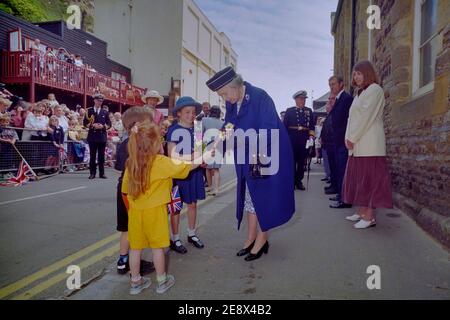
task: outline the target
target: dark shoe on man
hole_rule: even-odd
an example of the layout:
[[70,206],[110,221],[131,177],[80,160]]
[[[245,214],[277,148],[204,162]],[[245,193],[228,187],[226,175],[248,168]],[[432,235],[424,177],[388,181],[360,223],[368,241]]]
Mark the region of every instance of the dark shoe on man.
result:
[[95,175],[90,175],[89,178],[90,180],[95,179]]
[[148,261],[144,260],[141,260],[140,265],[140,272],[142,276],[145,275],[146,275],[155,271],[155,267],[153,262]]
[[340,200],[337,198],[339,197],[333,197],[328,199],[331,201],[339,202]]
[[325,182],[329,180],[326,176],[325,178],[323,178],[320,180]]
[[101,174],[100,179],[106,179],[108,178],[104,175],[102,175]]
[[337,209],[341,209],[352,208],[352,205],[351,204],[347,204],[342,202],[337,202],[336,204],[330,205],[330,208]]
[[170,248],[178,253],[183,254],[187,253],[187,249],[184,246],[180,240],[176,240],[178,241],[170,241]]
[[204,248],[204,245],[200,239],[195,235],[196,236],[188,237],[188,242],[193,244],[195,247],[200,249]]

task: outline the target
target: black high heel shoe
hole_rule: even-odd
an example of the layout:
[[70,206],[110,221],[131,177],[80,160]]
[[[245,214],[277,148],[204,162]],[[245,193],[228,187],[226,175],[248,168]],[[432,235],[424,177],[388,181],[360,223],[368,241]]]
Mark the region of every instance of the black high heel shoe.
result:
[[248,254],[245,258],[246,261],[252,261],[258,259],[262,256],[263,253],[266,254],[268,253],[269,246],[269,242],[267,240],[266,242],[262,248],[255,254],[251,253]]
[[254,240],[252,244],[250,244],[247,248],[241,249],[238,253],[237,251],[237,256],[239,257],[249,254],[253,247],[255,243],[255,242]]

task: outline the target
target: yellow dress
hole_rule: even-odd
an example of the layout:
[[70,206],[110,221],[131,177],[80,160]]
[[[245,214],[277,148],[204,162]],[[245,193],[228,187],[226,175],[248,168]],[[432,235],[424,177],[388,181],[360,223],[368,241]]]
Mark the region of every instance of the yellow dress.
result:
[[[166,157],[161,155],[157,155],[150,170],[150,180],[146,192],[135,199],[127,195],[129,204],[128,217],[129,215],[128,230],[128,235],[131,249],[136,250],[140,250],[146,248],[165,248],[169,246],[170,242],[168,216],[167,204],[171,201],[172,179],[185,179],[189,174],[192,164],[188,162],[183,162]],[[122,187],[122,193],[128,194],[128,172],[125,170]]]

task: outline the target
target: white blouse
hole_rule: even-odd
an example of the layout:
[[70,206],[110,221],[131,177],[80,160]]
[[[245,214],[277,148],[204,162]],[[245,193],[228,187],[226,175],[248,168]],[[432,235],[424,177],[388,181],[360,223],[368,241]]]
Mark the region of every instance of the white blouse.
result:
[[[41,136],[47,136],[47,129],[49,125],[49,119],[48,117],[43,115],[39,116],[36,117],[33,113],[31,113],[26,117],[24,128],[29,129],[41,130]],[[38,136],[38,132],[36,131],[31,131],[31,135],[34,136]]]

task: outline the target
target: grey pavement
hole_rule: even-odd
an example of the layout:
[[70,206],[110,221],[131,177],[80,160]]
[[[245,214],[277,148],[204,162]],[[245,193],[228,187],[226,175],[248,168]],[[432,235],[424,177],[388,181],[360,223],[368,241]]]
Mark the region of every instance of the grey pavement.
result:
[[[409,217],[397,210],[381,210],[378,214],[378,225],[374,228],[363,230],[355,230],[352,223],[343,218],[352,214],[353,209],[336,210],[328,207],[329,203],[323,191],[321,167],[313,167],[309,191],[296,191],[296,215],[288,224],[270,232],[270,252],[258,260],[249,263],[235,254],[242,247],[246,234],[246,223],[238,233],[236,228],[235,209],[235,188],[202,206],[199,213],[200,221],[199,234],[206,245],[205,249],[199,250],[187,245],[189,252],[185,255],[170,253],[170,273],[176,277],[176,285],[167,293],[159,296],[155,291],[155,274],[150,275],[154,284],[138,296],[129,296],[129,277],[116,275],[114,263],[105,275],[70,297],[70,299],[137,299],[141,300],[170,299],[190,300],[195,299],[251,299],[259,300],[270,299],[450,299],[450,254],[416,225]],[[370,265],[379,266],[381,271],[381,290],[369,290],[366,283],[370,275],[365,272]],[[270,201],[269,193],[266,201]]]
[[[88,172],[59,175],[30,183],[20,187],[0,187],[0,288],[16,282],[89,246],[116,233],[116,189],[118,174],[113,170],[107,170],[108,180],[97,179],[88,181]],[[105,259],[82,272],[82,281],[87,281],[93,277],[97,276],[100,271],[111,264],[117,257]],[[66,293],[65,281],[34,297],[40,299],[62,297]],[[235,178],[234,170],[230,167],[222,170],[222,185],[229,182]],[[44,279],[54,275],[49,273]],[[91,254],[99,252],[101,248]]]

